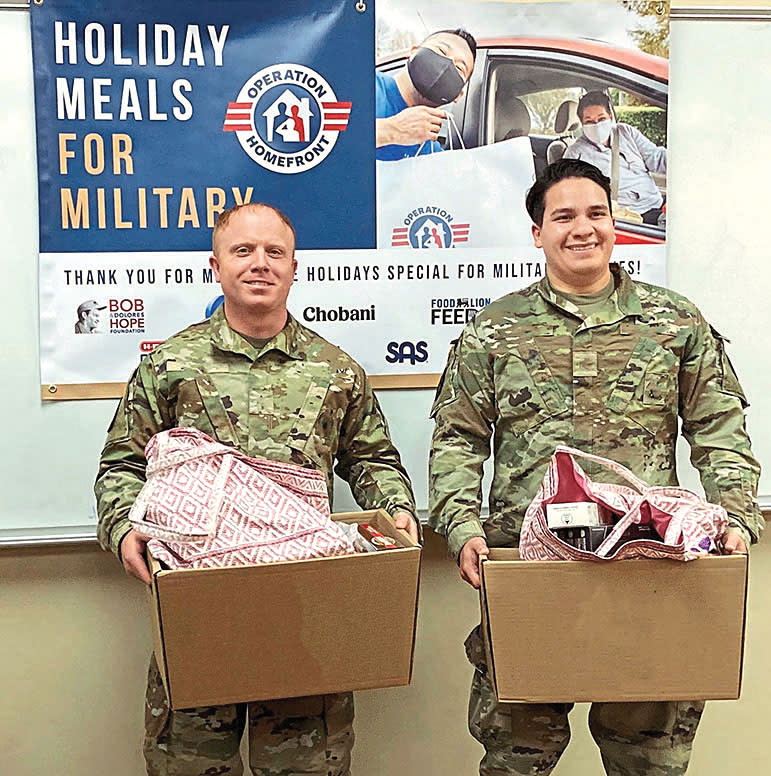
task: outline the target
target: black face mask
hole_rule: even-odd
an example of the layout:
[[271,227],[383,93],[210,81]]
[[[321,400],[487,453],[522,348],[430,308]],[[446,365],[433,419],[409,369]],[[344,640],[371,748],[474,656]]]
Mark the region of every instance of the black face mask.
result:
[[408,73],[415,89],[429,102],[437,106],[449,103],[455,100],[461,92],[465,83],[455,66],[452,60],[428,48],[420,47],[415,54],[408,62]]

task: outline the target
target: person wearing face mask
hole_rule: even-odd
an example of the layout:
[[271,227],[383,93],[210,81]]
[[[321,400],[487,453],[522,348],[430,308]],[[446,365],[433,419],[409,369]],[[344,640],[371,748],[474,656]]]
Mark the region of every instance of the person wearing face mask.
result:
[[614,122],[609,98],[603,91],[590,91],[581,98],[578,105],[578,114],[582,124],[583,135],[565,151],[565,158],[581,159],[598,167],[605,175],[610,176],[612,159],[611,138],[613,127],[617,126],[619,147],[619,166],[618,205],[641,215],[645,224],[657,224],[662,211],[663,198],[649,173],[666,173],[667,157],[666,147],[657,146],[631,125]]
[[476,42],[473,36],[462,28],[431,33],[418,47],[413,47],[407,65],[394,76],[376,72],[376,158],[384,162],[442,150],[437,139],[445,111],[439,107],[459,100],[473,70],[476,51]]

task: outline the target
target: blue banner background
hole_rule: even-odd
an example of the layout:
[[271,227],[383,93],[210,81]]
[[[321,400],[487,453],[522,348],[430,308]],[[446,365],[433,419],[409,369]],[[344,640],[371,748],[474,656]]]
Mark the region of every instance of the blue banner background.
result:
[[[234,205],[230,187],[254,188],[252,201],[266,201],[284,210],[296,225],[299,249],[369,248],[375,246],[374,51],[374,2],[362,14],[347,0],[286,0],[282,2],[235,1],[178,3],[167,0],[141,0],[127,6],[104,2],[72,2],[48,0],[42,5],[31,4],[38,159],[41,252],[141,251],[204,250],[210,247],[210,230],[206,224],[205,187],[220,187],[228,193],[227,207]],[[353,102],[348,130],[340,133],[333,151],[316,167],[295,175],[268,171],[249,158],[233,132],[222,132],[226,109],[250,76],[265,66],[286,62],[304,65],[320,73],[330,84],[338,100]],[[86,78],[86,118],[82,120],[57,119],[55,78]],[[91,229],[62,229],[60,187],[90,189]],[[155,186],[175,189],[169,199],[169,228],[161,229],[152,217],[146,229],[137,228],[137,188],[148,190],[148,206],[158,207],[150,192]],[[110,202],[113,187],[123,189],[123,219],[134,223],[133,228],[115,229],[110,207],[105,228],[96,227],[96,187],[105,187]],[[169,67],[153,65],[152,26],[157,23],[171,24],[176,30],[177,61]],[[78,64],[55,64],[54,21],[77,22]],[[103,65],[89,65],[84,58],[83,29],[90,21],[105,25],[108,58]],[[134,175],[113,175],[110,148],[111,133],[127,133],[133,140]],[[105,172],[90,176],[82,167],[83,137],[93,131],[105,140]],[[200,24],[206,66],[180,66],[182,47],[187,24]],[[136,78],[144,120],[116,120],[124,78]],[[177,228],[177,208],[181,187],[194,187],[201,226]],[[172,82],[180,77],[190,81],[193,90],[186,95],[193,105],[193,118],[183,122],[172,117]],[[113,111],[114,120],[95,120],[90,92],[92,78],[111,78],[114,84],[103,91],[113,97],[105,109]],[[230,24],[221,67],[216,67],[205,26]],[[78,156],[68,160],[68,175],[59,174],[58,134],[64,132],[77,133],[77,140],[68,145]],[[170,114],[167,121],[147,121],[146,82],[156,78],[159,110]],[[133,65],[112,64],[112,30],[115,23],[123,24],[123,55],[134,59]],[[148,24],[148,65],[137,66],[137,24]]]

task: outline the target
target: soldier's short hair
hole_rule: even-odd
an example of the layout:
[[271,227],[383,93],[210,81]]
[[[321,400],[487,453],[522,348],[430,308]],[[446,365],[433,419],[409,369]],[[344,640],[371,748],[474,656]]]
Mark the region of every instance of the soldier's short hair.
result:
[[296,243],[296,232],[294,227],[287,215],[275,206],[266,203],[258,202],[237,205],[222,212],[219,216],[215,224],[212,234],[212,250],[214,253],[217,235],[226,227],[234,214],[242,210],[247,210],[268,209],[275,213],[278,218],[289,228],[292,234],[294,246]]
[[545,205],[545,197],[548,190],[553,186],[563,180],[571,178],[586,178],[600,186],[606,193],[609,207],[612,211],[610,179],[606,176],[595,166],[583,160],[563,158],[547,166],[527,193],[526,202],[526,209],[532,220],[537,226],[542,227]]

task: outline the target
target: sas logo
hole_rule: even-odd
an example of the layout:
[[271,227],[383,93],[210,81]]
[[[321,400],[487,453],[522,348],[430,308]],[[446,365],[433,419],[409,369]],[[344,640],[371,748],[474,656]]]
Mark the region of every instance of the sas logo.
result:
[[408,341],[400,343],[393,341],[389,342],[387,346],[388,355],[385,356],[385,360],[389,363],[403,363],[408,360],[413,366],[417,363],[424,363],[428,358],[428,347],[427,342],[422,340],[415,343]]
[[339,101],[330,85],[319,73],[303,65],[284,63],[263,68],[248,79],[241,89],[235,101],[228,104],[223,131],[236,133],[240,145],[250,158],[265,169],[284,174],[301,173],[318,165],[331,153],[340,132],[345,131],[348,125],[352,103]]
[[447,211],[436,206],[420,207],[411,212],[403,221],[403,226],[394,228],[392,235],[392,247],[411,247],[416,249],[435,248],[450,248],[459,243],[469,242],[470,223],[460,224],[454,223],[454,217]]

